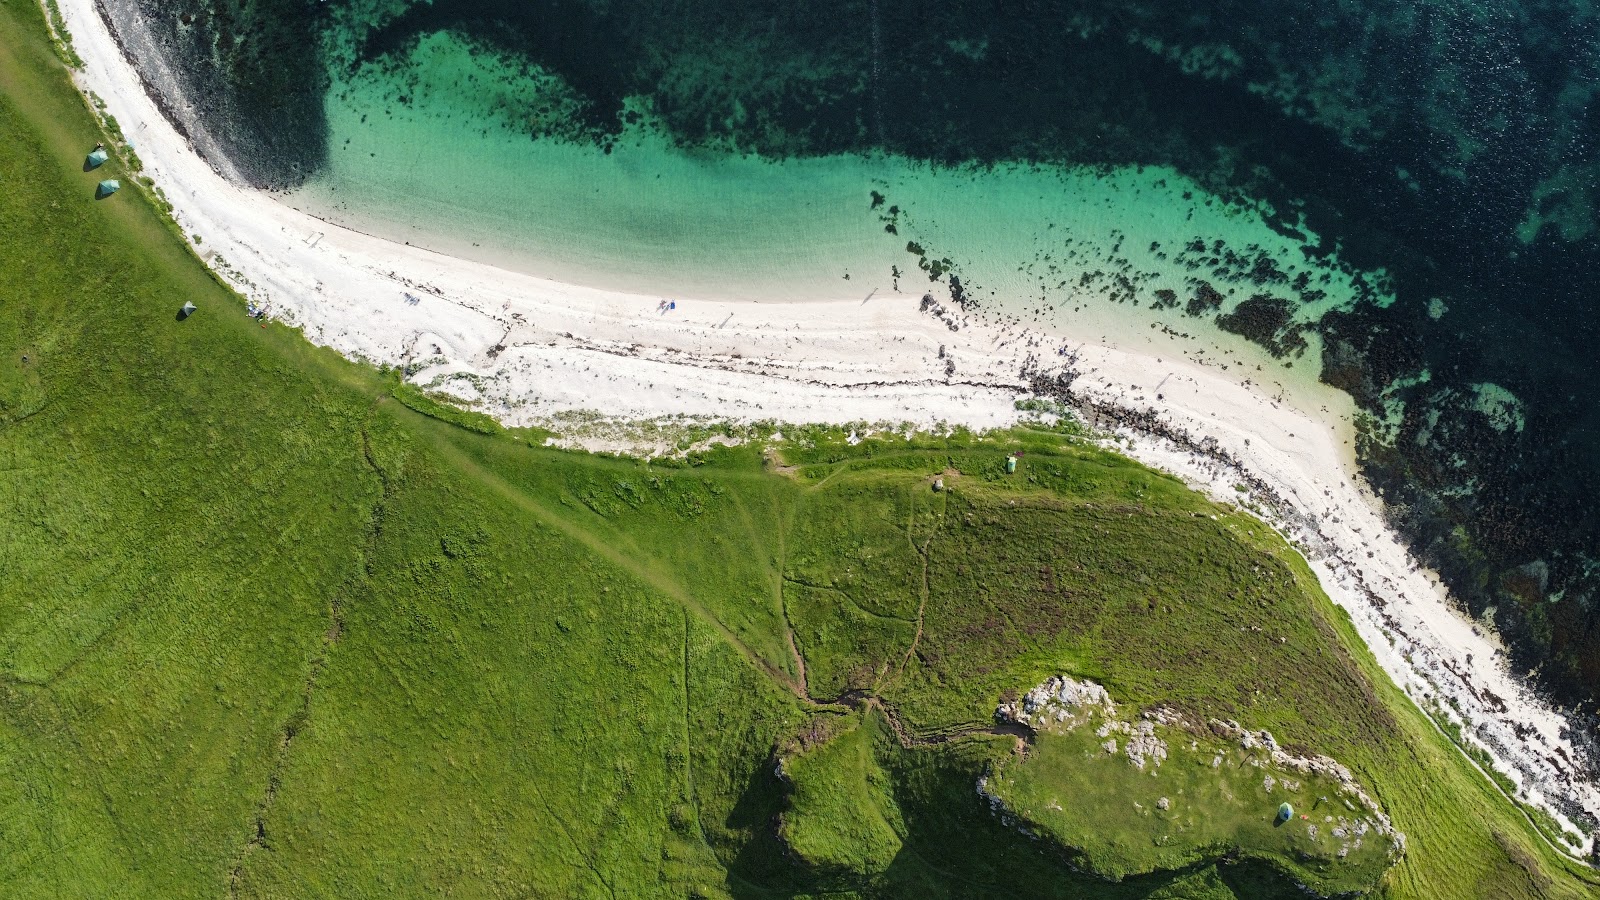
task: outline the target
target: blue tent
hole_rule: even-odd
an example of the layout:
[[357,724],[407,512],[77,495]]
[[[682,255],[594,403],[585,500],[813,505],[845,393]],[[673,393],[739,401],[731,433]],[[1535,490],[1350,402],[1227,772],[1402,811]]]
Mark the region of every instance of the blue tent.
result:
[[1286,822],[1293,817],[1293,807],[1287,802],[1282,802],[1278,809],[1278,822]]
[[108,160],[109,156],[107,152],[104,148],[97,148],[88,155],[86,162],[90,169],[97,168]]
[[100,181],[97,187],[96,194],[97,199],[101,199],[109,196],[120,189],[120,181],[113,179]]

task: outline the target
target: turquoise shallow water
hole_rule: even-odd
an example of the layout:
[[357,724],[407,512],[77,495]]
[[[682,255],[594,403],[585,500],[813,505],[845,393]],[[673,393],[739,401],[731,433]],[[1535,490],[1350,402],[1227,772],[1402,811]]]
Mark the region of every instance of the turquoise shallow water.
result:
[[289,197],[291,203],[356,227],[519,271],[561,280],[634,291],[799,299],[855,293],[843,276],[888,270],[905,248],[866,212],[870,180],[888,175],[890,169],[847,156],[770,162],[750,155],[680,152],[656,129],[636,125],[606,152],[593,142],[549,135],[532,140],[524,128],[536,116],[537,98],[551,93],[547,74],[527,71],[519,60],[472,46],[450,32],[426,36],[400,59],[365,66],[329,91],[325,106],[330,154],[325,168]]
[[[1065,321],[1127,336],[1160,323],[1284,369],[1279,376],[1312,383],[1317,372],[1314,334],[1273,361],[1262,349],[1212,323],[1263,289],[1262,264],[1276,285],[1303,284],[1297,301],[1272,331],[1281,334],[1355,302],[1381,274],[1360,281],[1335,258],[1308,259],[1303,238],[1270,227],[1261,205],[1223,201],[1170,167],[1012,164],[949,166],[888,154],[842,154],[774,160],[752,153],[716,153],[683,149],[643,116],[606,147],[558,136],[531,138],[512,127],[512,99],[547,91],[548,77],[444,33],[420,40],[403,61],[362,68],[328,92],[325,109],[331,150],[328,166],[287,197],[292,204],[350,227],[542,277],[649,294],[764,300],[837,299],[893,289],[948,294],[947,268],[959,273],[969,295],[1035,324]],[[1197,318],[1188,304],[1202,283],[1215,289],[1216,305]]]
[[327,108],[332,149],[327,168],[287,198],[291,203],[348,224],[530,274],[630,290],[722,295],[746,290],[791,299],[826,294],[844,274],[870,266],[886,271],[905,249],[866,213],[873,168],[849,157],[770,163],[754,157],[697,156],[673,150],[658,133],[636,128],[608,155],[595,145],[552,138],[534,140],[508,129],[498,114],[459,101],[457,90],[419,91],[412,103],[382,115],[370,115],[393,90],[385,78],[359,79],[345,91],[330,95]]

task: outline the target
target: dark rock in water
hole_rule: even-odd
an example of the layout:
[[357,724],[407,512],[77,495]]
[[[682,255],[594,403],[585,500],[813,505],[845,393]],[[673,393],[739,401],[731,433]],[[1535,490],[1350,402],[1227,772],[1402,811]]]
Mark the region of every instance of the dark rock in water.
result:
[[1187,303],[1185,309],[1186,314],[1192,317],[1197,317],[1206,315],[1220,309],[1225,298],[1209,282],[1201,281],[1196,284],[1194,294]]
[[1289,301],[1266,294],[1257,294],[1242,302],[1231,312],[1217,317],[1216,324],[1225,331],[1237,334],[1266,349],[1277,359],[1292,354],[1301,355],[1308,345],[1302,333],[1302,328],[1292,326],[1293,314]]
[[1392,316],[1374,307],[1362,305],[1351,310],[1329,313],[1317,325],[1324,338],[1323,381],[1352,394],[1360,406],[1376,410],[1380,404],[1379,395],[1395,383],[1415,374],[1425,367],[1424,352],[1419,334],[1392,321]]
[[1151,304],[1151,308],[1159,310],[1176,308],[1179,305],[1176,292],[1170,289],[1157,289],[1154,293],[1156,300]]
[[952,274],[949,280],[949,289],[951,298],[958,308],[966,309],[969,303],[969,298],[965,291],[961,281],[959,277]]

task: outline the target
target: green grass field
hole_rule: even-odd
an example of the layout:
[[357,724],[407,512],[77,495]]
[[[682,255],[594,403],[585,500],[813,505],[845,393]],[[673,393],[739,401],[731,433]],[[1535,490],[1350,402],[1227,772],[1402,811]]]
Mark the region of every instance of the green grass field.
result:
[[[991,811],[976,782],[1014,756],[1015,738],[989,733],[996,703],[1059,672],[1100,680],[1129,712],[1164,703],[1193,716],[1230,718],[1346,764],[1408,837],[1408,850],[1373,891],[1389,898],[1595,896],[1600,878],[1550,851],[1525,820],[1384,677],[1300,558],[1267,529],[1131,462],[1049,430],[847,444],[838,431],[796,430],[769,455],[757,444],[656,463],[564,452],[450,411],[277,325],[260,329],[188,251],[151,198],[132,188],[96,203],[94,181],[129,171],[81,172],[82,155],[102,136],[59,62],[34,0],[0,0],[0,897],[12,898],[449,897],[1303,897],[1271,855],[1140,866],[1118,883],[1077,871],[1063,843],[1027,837]],[[1066,754],[1045,775],[1059,785],[1087,777]],[[1012,450],[1027,451],[1015,475],[1002,462]],[[182,323],[174,315],[186,299],[201,311]]]

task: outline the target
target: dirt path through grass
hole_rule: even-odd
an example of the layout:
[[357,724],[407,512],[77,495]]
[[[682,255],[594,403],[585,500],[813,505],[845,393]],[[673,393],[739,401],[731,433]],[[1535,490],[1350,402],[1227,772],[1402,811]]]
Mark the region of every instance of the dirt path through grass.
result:
[[448,426],[417,415],[427,425],[417,432],[428,434],[433,448],[465,474],[485,485],[546,525],[556,529],[588,550],[673,600],[708,624],[744,657],[759,668],[775,682],[804,701],[811,702],[804,686],[753,649],[707,607],[692,596],[683,586],[660,570],[620,551],[610,542],[556,513],[478,462],[443,433]]
[[896,674],[897,678],[903,676],[908,665],[915,654],[923,634],[926,608],[931,590],[929,572],[929,552],[933,542],[943,528],[945,514],[948,507],[948,492],[940,492],[939,512],[925,541],[919,546],[910,532],[911,523],[908,523],[908,537],[920,558],[920,593],[916,619],[916,628],[912,640]]

